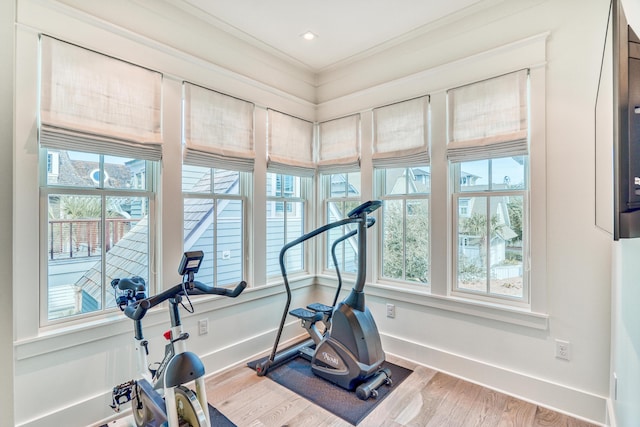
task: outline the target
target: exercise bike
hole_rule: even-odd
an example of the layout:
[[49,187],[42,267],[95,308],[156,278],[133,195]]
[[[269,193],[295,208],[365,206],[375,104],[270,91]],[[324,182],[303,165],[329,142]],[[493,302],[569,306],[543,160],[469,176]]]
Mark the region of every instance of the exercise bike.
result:
[[[134,322],[134,349],[139,377],[114,387],[112,393],[112,407],[116,412],[120,412],[120,406],[131,401],[133,417],[137,426],[161,426],[176,427],[188,425],[192,427],[211,427],[204,378],[204,365],[198,356],[186,350],[186,341],[189,337],[188,333],[183,332],[179,309],[180,304],[188,311],[193,312],[189,295],[220,295],[235,298],[246,288],[246,282],[242,281],[233,289],[211,287],[194,280],[194,276],[198,271],[204,255],[202,251],[184,252],[179,266],[178,273],[184,277],[182,282],[152,297],[146,296],[146,285],[143,279],[137,276],[111,280],[118,307]],[[143,337],[142,320],[148,310],[165,301],[168,301],[171,327],[164,335],[168,341],[163,360],[152,369],[148,364],[148,341]],[[195,380],[195,393],[184,385]],[[182,301],[187,300],[190,308]]]
[[[370,310],[366,307],[364,290],[366,275],[366,230],[375,223],[375,218],[368,216],[382,205],[381,201],[368,201],[355,208],[347,214],[347,218],[325,225],[285,245],[280,252],[279,261],[287,296],[285,306],[272,350],[268,358],[256,365],[256,371],[259,376],[266,375],[268,371],[298,356],[310,360],[313,373],[347,390],[356,390],[356,394],[360,399],[365,400],[372,396],[377,398],[379,386],[392,384],[390,370],[381,367],[385,360],[385,354],[382,348],[378,330]],[[289,311],[291,296],[284,259],[287,250],[333,228],[344,226],[349,224],[356,224],[356,229],[338,239],[332,246],[332,255],[339,281],[333,307],[316,303]],[[341,279],[335,254],[336,243],[356,235],[358,239],[358,257],[356,281],[349,295],[336,306],[336,302],[340,291]],[[279,343],[288,314],[300,319],[302,326],[311,338],[288,349],[278,352]],[[316,325],[320,321],[325,327],[322,333]]]

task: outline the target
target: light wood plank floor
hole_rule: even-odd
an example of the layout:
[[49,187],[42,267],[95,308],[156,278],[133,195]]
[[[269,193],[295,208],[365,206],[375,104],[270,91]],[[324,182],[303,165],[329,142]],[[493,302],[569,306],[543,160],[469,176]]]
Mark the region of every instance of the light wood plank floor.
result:
[[[358,427],[387,426],[472,427],[512,426],[516,427],[545,426],[587,427],[594,425],[509,396],[394,357],[388,356],[390,362],[412,369],[413,373],[382,402],[360,423]],[[267,378],[257,376],[254,371],[242,365],[207,379],[207,393],[210,403],[240,427],[251,426],[351,426],[346,422]]]
[[[389,361],[414,371],[403,383],[394,386],[394,390],[357,427],[389,427],[408,426],[431,427],[521,427],[537,426],[594,427],[594,425],[518,399],[388,355]],[[239,427],[274,426],[278,427],[317,426],[348,427],[350,424],[265,377],[258,377],[254,371],[242,364],[227,371],[208,378],[206,383],[209,402]],[[135,427],[132,416],[109,422],[108,427]]]

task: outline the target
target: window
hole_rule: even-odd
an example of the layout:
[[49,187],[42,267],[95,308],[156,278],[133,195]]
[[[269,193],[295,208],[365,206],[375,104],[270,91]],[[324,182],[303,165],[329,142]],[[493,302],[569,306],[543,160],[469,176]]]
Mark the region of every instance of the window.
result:
[[429,284],[429,252],[430,248],[429,239],[429,210],[430,170],[429,166],[408,168],[388,168],[376,170],[376,177],[377,185],[381,192],[380,197],[383,202],[381,234],[380,278],[398,280],[427,285]]
[[199,271],[199,280],[210,285],[221,286],[234,284],[246,277],[245,254],[245,237],[247,220],[245,211],[247,187],[254,163],[254,105],[249,102],[183,81],[183,137],[184,143],[182,177],[182,188],[184,199],[184,250],[203,250],[205,257]]
[[[318,123],[318,167],[322,177],[323,195],[325,210],[324,219],[326,224],[346,218],[347,214],[361,203],[360,197],[361,191],[360,172],[353,172],[359,169],[360,161],[360,113],[340,118]],[[350,225],[332,229],[323,234],[324,250],[324,269],[335,269],[336,265],[341,272],[355,272],[357,267],[357,240],[349,239],[339,242],[335,241],[356,228],[352,223]],[[335,250],[336,264],[331,253],[336,242]]]
[[[281,274],[279,262],[280,251],[285,244],[298,238],[305,232],[305,200],[303,188],[308,187],[311,183],[311,179],[297,176],[272,173],[267,173],[267,183],[266,187],[267,199],[266,231],[267,235],[266,243],[267,277],[277,276]],[[304,271],[304,244],[299,244],[286,252],[285,265],[288,273]]]
[[156,164],[162,156],[161,109],[162,89],[162,74],[45,36],[41,36],[39,120],[41,219],[40,233],[42,266],[47,274],[41,274],[42,289],[40,325],[45,325],[90,314],[97,314],[115,305],[110,282],[114,278],[139,275],[152,287],[150,266],[154,263],[154,217]]
[[153,168],[151,162],[142,160],[62,150],[55,152],[44,149],[47,154],[40,157],[44,160],[58,159],[60,174],[54,179],[49,174],[41,192],[47,219],[46,234],[46,245],[47,273],[45,277],[46,298],[45,317],[47,322],[79,315],[99,312],[116,305],[109,283],[113,278],[136,275],[148,280],[150,276],[151,238],[149,223],[154,199],[152,182],[145,182],[135,189],[129,183],[136,170]]
[[[267,109],[267,150],[268,156],[266,190],[267,199],[266,204],[266,261],[267,277],[279,276],[281,272],[279,260],[282,247],[306,232],[306,219],[307,201],[311,193],[311,187],[315,170],[313,159],[313,123],[284,113]],[[293,247],[287,251],[284,261],[287,273],[300,272],[305,270],[304,242]]]
[[515,303],[528,303],[528,276],[526,270],[529,252],[528,247],[529,160],[528,151],[528,93],[527,88],[528,72],[524,70],[448,91],[450,140],[447,151],[453,173],[453,191],[454,233],[457,243],[453,254],[454,273],[451,293],[461,296]]
[[[347,214],[361,203],[360,178],[360,172],[325,174],[322,179],[325,197],[325,211],[326,224],[346,218]],[[336,259],[340,272],[356,272],[357,266],[357,241],[353,239],[348,239],[338,243],[335,249]],[[353,225],[328,230],[326,234],[324,256],[324,268],[330,270],[336,268],[332,256],[332,248],[336,240],[355,229]]]
[[527,235],[523,227],[526,223],[527,183],[528,156],[513,157],[458,163],[453,164],[455,176],[462,176],[471,171],[478,177],[474,185],[463,184],[459,179],[454,194],[454,199],[459,215],[455,222],[459,245],[456,254],[456,280],[454,291],[499,297],[523,299],[526,294],[524,267],[525,267]]
[[424,285],[430,286],[430,265],[429,196],[431,189],[431,176],[428,140],[429,135],[428,120],[429,98],[425,96],[374,109],[374,142],[373,163],[375,170],[375,185],[377,197],[383,201],[382,220],[379,229],[381,234],[378,256],[378,275],[380,279]]
[[182,184],[184,199],[184,251],[202,250],[205,255],[197,279],[211,286],[223,286],[237,283],[244,278],[244,209],[245,203],[242,174],[237,171],[183,165]]

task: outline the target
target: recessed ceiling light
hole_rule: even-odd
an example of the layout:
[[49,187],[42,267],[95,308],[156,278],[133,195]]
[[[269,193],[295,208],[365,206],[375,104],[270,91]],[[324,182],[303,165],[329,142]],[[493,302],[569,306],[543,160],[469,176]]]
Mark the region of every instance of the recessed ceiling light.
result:
[[306,40],[312,40],[318,37],[317,35],[310,31],[308,31],[304,33],[300,36],[302,37]]

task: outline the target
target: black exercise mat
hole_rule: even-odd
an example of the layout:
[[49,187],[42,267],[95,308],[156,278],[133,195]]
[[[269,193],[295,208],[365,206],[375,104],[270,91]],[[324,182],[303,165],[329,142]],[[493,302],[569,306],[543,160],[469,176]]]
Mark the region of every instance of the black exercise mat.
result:
[[[312,402],[325,409],[355,426],[359,423],[396,387],[410,375],[412,371],[386,361],[381,367],[391,369],[391,378],[393,383],[391,387],[384,385],[378,388],[378,397],[363,401],[357,397],[355,391],[348,391],[317,376],[312,372],[309,361],[301,357],[296,357],[290,361],[267,372],[267,377]],[[248,363],[249,368],[255,369],[258,362],[267,359],[263,358]]]
[[209,404],[208,406],[211,424],[212,427],[236,427],[236,425],[232,422],[225,416],[215,408]]
[[[208,406],[211,423],[211,427],[235,427],[237,426],[233,423],[220,412],[215,408],[209,404]],[[108,424],[103,425],[100,427],[108,427],[116,425],[120,425],[117,419]]]

